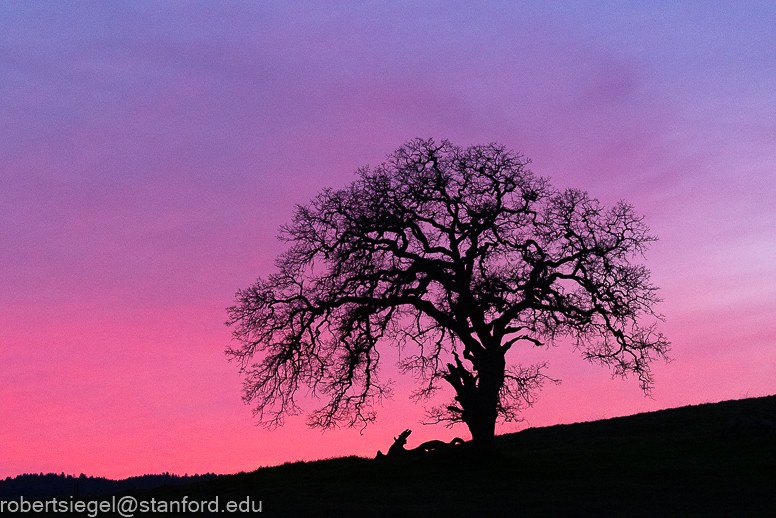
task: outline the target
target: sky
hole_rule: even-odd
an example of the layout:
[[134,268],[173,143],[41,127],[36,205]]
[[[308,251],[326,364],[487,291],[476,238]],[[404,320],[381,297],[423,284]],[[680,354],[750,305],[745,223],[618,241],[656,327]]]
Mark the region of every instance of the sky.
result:
[[[285,462],[348,455],[372,456],[406,428],[413,428],[408,448],[432,438],[470,437],[465,427],[423,426],[423,407],[407,400],[414,381],[395,372],[395,397],[378,408],[378,421],[365,429],[310,430],[300,415],[273,432],[260,427],[241,398],[242,378],[223,352],[232,340],[225,320],[236,291],[271,273],[283,246],[276,238],[278,227],[323,188],[347,186],[359,166],[381,164],[388,154],[415,137],[447,139],[461,146],[498,142],[532,159],[531,170],[559,188],[582,188],[607,205],[626,199],[658,237],[643,260],[660,290],[661,330],[672,343],[671,362],[654,364],[655,390],[646,398],[635,379],[614,379],[606,368],[586,363],[572,347],[530,352],[550,361],[549,374],[563,383],[546,386],[522,422],[500,425],[498,432],[619,416],[662,408],[776,394],[776,4],[772,2],[573,2],[43,2],[0,2],[0,478],[26,473],[51,472],[120,478],[147,473],[232,473]],[[394,360],[384,354],[388,373]]]

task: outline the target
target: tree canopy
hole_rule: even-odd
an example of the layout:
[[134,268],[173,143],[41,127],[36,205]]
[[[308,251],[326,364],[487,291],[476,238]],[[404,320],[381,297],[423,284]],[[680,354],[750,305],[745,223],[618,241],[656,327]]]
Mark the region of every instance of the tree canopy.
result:
[[546,363],[524,367],[506,363],[524,347],[543,347],[569,338],[588,360],[610,367],[616,376],[636,375],[644,391],[653,385],[650,362],[666,356],[670,344],[656,328],[656,290],[645,267],[636,261],[655,238],[631,205],[621,202],[608,208],[581,190],[556,191],[545,178],[533,176],[524,157],[496,144],[460,148],[446,141],[416,139],[402,146],[377,167],[358,169],[358,179],[342,190],[325,189],[307,205],[298,206],[291,224],[281,227],[280,238],[290,246],[276,261],[277,271],[240,292],[228,313],[236,344],[226,352],[239,361],[244,378],[244,400],[253,404],[257,418],[269,425],[281,425],[285,416],[301,412],[296,400],[303,388],[326,402],[309,416],[314,426],[365,425],[375,419],[374,404],[390,393],[390,380],[381,375],[381,354],[393,346],[401,350],[401,369],[414,373],[420,382],[418,397],[429,396],[446,383],[454,389],[454,401],[430,411],[433,420],[466,423],[476,443],[492,444],[497,419],[513,420],[546,378]]

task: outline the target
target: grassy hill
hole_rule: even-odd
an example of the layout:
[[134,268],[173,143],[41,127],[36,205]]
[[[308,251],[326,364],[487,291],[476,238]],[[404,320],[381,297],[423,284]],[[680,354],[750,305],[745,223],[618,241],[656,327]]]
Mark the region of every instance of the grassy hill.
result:
[[353,457],[282,465],[186,485],[132,493],[140,498],[179,499],[184,496],[201,500],[218,497],[222,507],[227,500],[240,500],[249,495],[262,502],[263,516],[419,516],[632,517],[776,516],[776,396],[772,396],[671,409],[593,422],[529,429],[497,438],[498,453],[484,458],[462,446],[452,454],[428,454],[423,457],[375,460]]

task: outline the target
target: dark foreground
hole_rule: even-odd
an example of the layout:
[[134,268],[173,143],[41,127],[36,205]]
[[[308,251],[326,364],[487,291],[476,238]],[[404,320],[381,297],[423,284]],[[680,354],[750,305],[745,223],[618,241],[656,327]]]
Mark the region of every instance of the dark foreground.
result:
[[406,517],[410,516],[643,517],[776,516],[776,396],[679,408],[595,422],[531,429],[497,438],[498,453],[488,457],[468,453],[463,445],[453,454],[428,454],[418,458],[373,460],[353,457],[314,462],[289,464],[185,485],[132,493],[142,499],[204,499],[218,497],[222,507],[227,500],[242,501],[248,496],[261,501],[263,516],[313,516]]

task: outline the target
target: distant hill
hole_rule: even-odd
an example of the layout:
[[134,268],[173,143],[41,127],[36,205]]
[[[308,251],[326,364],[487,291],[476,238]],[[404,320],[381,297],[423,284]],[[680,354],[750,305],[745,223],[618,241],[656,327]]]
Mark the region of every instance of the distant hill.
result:
[[222,509],[227,501],[261,500],[263,516],[408,517],[507,517],[741,517],[776,516],[776,396],[676,408],[592,422],[529,429],[497,438],[497,453],[485,457],[464,445],[447,454],[426,454],[420,457],[371,459],[352,457],[312,462],[300,462],[172,486],[122,491],[143,500],[218,499]]
[[4,480],[0,480],[0,499],[22,496],[29,499],[65,498],[72,496],[77,497],[91,497],[111,494],[131,490],[146,490],[166,485],[171,486],[191,483],[197,481],[210,480],[218,476],[214,474],[183,476],[172,475],[168,473],[163,474],[138,476],[120,480],[115,480],[99,477],[88,477],[83,474],[76,476],[51,473],[41,474],[23,474],[13,478],[8,477]]

